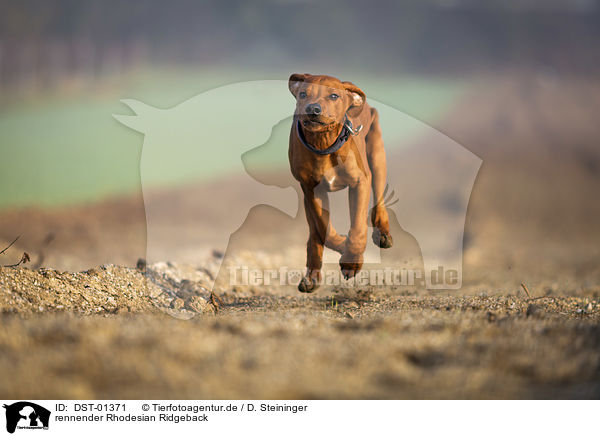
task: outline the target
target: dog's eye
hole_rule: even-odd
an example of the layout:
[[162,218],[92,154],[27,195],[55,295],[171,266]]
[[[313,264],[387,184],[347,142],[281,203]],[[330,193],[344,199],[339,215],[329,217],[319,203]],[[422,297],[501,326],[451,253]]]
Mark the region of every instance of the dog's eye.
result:
[[300,98],[302,98],[302,99],[307,97],[307,96],[306,92],[302,91],[298,94],[299,99]]
[[330,94],[329,98],[333,100],[335,100],[339,98],[339,95],[334,93]]

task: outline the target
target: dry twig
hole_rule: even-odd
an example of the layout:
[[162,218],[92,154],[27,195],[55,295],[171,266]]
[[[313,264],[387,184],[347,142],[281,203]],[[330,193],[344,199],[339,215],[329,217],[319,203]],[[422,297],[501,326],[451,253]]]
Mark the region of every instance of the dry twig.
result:
[[529,298],[532,298],[530,293],[527,287],[524,283],[521,283],[521,286]]
[[31,259],[28,253],[26,252],[24,252],[21,258],[17,263],[10,265],[2,265],[5,267],[16,267],[22,264],[24,264],[31,261]]
[[6,247],[1,251],[0,250],[0,254],[4,254],[20,237],[20,235],[19,235]]

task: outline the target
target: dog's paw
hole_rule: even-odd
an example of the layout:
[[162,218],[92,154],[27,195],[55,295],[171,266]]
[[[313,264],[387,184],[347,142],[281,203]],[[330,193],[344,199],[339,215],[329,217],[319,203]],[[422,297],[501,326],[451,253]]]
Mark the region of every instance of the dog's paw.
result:
[[301,279],[301,280],[298,286],[298,290],[303,293],[311,293],[315,291],[319,286],[319,284],[314,280],[307,276],[306,276]]
[[340,259],[339,263],[341,268],[342,273],[345,279],[349,279],[352,278],[361,270],[363,262],[363,255],[356,255],[348,253],[344,253]]
[[387,232],[381,232],[378,228],[374,228],[372,235],[373,241],[375,245],[381,248],[391,248],[393,244],[393,240],[391,234]]

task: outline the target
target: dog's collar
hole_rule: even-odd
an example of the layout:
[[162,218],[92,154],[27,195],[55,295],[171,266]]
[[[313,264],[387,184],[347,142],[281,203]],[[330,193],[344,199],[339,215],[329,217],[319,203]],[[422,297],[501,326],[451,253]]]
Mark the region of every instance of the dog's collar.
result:
[[342,129],[334,143],[326,149],[318,149],[308,143],[301,128],[301,124],[299,116],[296,121],[297,133],[301,143],[309,150],[314,153],[320,155],[329,155],[339,150],[347,141],[351,135],[356,136],[361,131],[363,126],[359,125],[355,130],[351,122],[346,115]]

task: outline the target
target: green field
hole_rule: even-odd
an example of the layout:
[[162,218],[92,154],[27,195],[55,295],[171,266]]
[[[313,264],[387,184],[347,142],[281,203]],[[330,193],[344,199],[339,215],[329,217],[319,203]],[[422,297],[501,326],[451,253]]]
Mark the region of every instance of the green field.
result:
[[[129,114],[129,110],[120,103],[121,99],[132,98],[160,108],[168,108],[210,89],[239,81],[266,79],[288,79],[286,74],[243,73],[189,69],[185,70],[157,70],[129,74],[125,77],[82,86],[77,89],[4,102],[0,111],[0,208],[32,206],[49,207],[97,201],[110,196],[132,193],[140,189],[139,161],[143,140],[142,135],[120,124],[111,115],[116,113]],[[359,77],[352,80],[364,89],[369,97],[393,107],[427,123],[433,124],[449,110],[466,89],[465,84],[458,81],[411,77],[381,78],[370,76]],[[180,184],[201,173],[205,177],[212,177],[218,168],[203,168],[199,166],[196,173],[166,174],[159,171],[145,176],[159,184],[167,180]],[[218,170],[226,169],[237,156],[224,156]],[[268,165],[285,165],[285,161],[278,159]],[[288,147],[284,140],[280,147]]]

